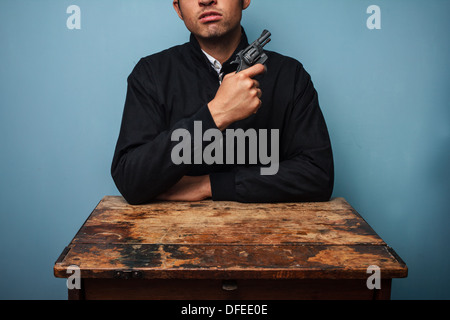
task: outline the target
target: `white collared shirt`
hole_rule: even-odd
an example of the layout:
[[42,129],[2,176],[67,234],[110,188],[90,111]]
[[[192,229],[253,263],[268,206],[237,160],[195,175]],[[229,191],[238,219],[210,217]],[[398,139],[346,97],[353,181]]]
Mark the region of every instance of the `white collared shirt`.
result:
[[223,72],[221,73],[222,66],[220,62],[216,59],[207,53],[203,50],[202,51],[208,59],[210,62],[212,66],[219,76],[219,81],[221,84],[223,76]]

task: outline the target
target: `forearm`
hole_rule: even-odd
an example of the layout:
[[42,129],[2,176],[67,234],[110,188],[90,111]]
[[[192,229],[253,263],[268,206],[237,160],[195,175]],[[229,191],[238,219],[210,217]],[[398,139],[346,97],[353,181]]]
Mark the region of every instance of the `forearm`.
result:
[[288,160],[280,162],[278,172],[274,175],[260,175],[260,167],[256,166],[252,167],[237,167],[231,172],[220,173],[211,175],[211,184],[213,200],[227,200],[243,202],[289,202],[322,201],[329,200],[332,193],[334,180],[334,171],[331,147],[325,147],[321,150],[317,150],[316,158],[311,158],[300,155]]
[[[180,142],[176,141],[172,141],[172,135],[175,130],[182,129],[193,137],[194,135],[194,121],[202,121],[202,129],[207,130],[215,125],[206,106],[204,106],[195,114],[189,118],[181,120],[177,123],[169,130],[162,131],[154,137],[149,137],[146,141],[142,138],[136,138],[132,134],[128,134],[126,129],[123,129],[119,138],[111,169],[112,176],[117,187],[126,200],[132,204],[142,204],[153,200],[160,194],[166,191],[181,179],[188,172],[191,165],[187,163],[175,164],[172,158],[174,147]],[[192,145],[191,154],[194,154],[194,145]],[[131,123],[123,126],[134,126]]]
[[160,193],[166,190],[172,185],[176,183],[184,174],[186,169],[182,166],[171,166],[170,153],[170,142],[169,133],[162,133],[157,139],[139,146],[121,155],[117,154],[114,159],[111,172],[115,183],[120,192],[127,201],[131,204],[140,204],[151,201]]
[[157,200],[180,201],[198,201],[206,199],[211,197],[211,188],[209,175],[205,175],[203,176],[185,176],[167,191],[157,196]]

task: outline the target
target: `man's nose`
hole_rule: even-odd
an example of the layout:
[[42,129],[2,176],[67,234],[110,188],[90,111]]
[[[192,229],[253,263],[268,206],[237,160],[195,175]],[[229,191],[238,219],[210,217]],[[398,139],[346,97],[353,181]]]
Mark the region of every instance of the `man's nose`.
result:
[[218,1],[214,0],[199,0],[199,5],[202,6],[209,6],[216,3]]

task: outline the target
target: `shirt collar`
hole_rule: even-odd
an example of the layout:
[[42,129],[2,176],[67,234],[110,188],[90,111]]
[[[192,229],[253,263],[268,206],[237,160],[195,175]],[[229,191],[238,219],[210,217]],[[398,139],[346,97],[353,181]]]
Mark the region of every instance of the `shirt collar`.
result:
[[222,68],[222,66],[220,62],[216,59],[207,53],[202,49],[202,51],[208,59],[210,61],[211,65],[215,71],[216,71],[219,75]]

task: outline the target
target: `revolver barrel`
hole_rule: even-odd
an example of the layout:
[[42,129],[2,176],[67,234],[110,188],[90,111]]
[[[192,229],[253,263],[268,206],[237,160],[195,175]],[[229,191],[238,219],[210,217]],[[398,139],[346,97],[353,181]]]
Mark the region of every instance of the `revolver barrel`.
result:
[[261,35],[259,39],[257,40],[260,46],[263,47],[272,40],[270,38],[271,34],[268,30],[264,30]]

